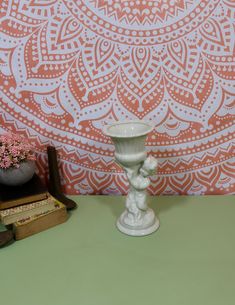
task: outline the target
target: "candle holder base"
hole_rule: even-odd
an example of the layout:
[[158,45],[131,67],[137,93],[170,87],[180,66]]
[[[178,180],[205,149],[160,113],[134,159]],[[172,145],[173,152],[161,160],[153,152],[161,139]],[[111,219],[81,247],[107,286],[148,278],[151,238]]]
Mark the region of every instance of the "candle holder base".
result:
[[143,236],[148,235],[154,232],[159,228],[160,224],[158,219],[155,215],[152,209],[148,208],[143,217],[140,219],[138,224],[135,224],[131,225],[130,222],[127,210],[123,212],[117,221],[116,225],[119,231],[125,234],[133,236]]

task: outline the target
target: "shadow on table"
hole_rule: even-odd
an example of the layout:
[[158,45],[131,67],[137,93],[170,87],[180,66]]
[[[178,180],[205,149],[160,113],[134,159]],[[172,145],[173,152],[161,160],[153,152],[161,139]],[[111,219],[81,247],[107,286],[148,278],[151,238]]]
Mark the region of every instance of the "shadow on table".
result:
[[115,217],[117,219],[121,214],[124,210],[125,208],[125,204],[126,196],[122,196],[118,195],[117,196],[101,195],[103,196],[99,196],[99,204],[105,205],[106,206],[110,209],[112,213]]
[[174,208],[178,208],[179,206],[187,204],[188,198],[188,196],[175,195],[169,196],[163,195],[157,196],[159,195],[155,196],[149,196],[148,200],[149,204],[149,208],[150,207],[154,210],[157,215],[159,215],[163,214],[169,210]]

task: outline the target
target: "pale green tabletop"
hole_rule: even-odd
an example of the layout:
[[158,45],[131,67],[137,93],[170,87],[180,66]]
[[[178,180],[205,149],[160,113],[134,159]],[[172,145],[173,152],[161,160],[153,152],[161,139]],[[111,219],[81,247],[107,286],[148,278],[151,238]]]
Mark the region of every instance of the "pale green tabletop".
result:
[[2,305],[143,305],[235,305],[235,201],[233,196],[190,197],[150,197],[150,204],[159,216],[161,225],[159,230],[153,234],[146,237],[129,237],[119,232],[115,227],[115,220],[124,209],[124,197],[94,196],[75,197],[79,205],[78,209],[72,212],[69,219],[66,223],[17,242],[5,248],[0,249],[1,280],[0,285],[0,301]]

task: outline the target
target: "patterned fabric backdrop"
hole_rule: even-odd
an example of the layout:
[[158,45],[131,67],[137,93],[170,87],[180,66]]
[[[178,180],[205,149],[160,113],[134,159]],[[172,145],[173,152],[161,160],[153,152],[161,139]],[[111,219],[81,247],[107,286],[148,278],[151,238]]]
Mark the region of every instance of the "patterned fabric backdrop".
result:
[[0,0],[0,110],[1,130],[13,130],[27,136],[36,145],[39,159],[38,164],[40,174],[44,175],[47,160],[45,150],[46,144],[53,144],[58,148],[66,193],[81,193],[118,194],[127,192],[127,182],[121,168],[113,162],[114,147],[109,139],[102,134],[102,126],[112,121],[124,119],[143,119],[155,125],[155,130],[149,136],[146,143],[148,151],[159,159],[158,175],[153,177],[150,192],[154,194],[211,194],[234,193],[235,171],[234,149],[235,67],[235,0],[157,0],[153,1],[95,0]]

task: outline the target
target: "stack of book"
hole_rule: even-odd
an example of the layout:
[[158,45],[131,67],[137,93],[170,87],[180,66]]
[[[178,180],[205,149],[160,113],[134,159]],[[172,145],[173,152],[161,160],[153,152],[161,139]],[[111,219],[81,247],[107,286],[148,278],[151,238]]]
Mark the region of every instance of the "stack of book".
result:
[[67,213],[65,205],[57,200],[47,192],[47,189],[36,174],[32,179],[24,185],[15,187],[2,185],[0,183],[0,220],[3,225],[10,226],[12,227],[16,240],[19,240],[37,233],[64,222],[67,220]]

